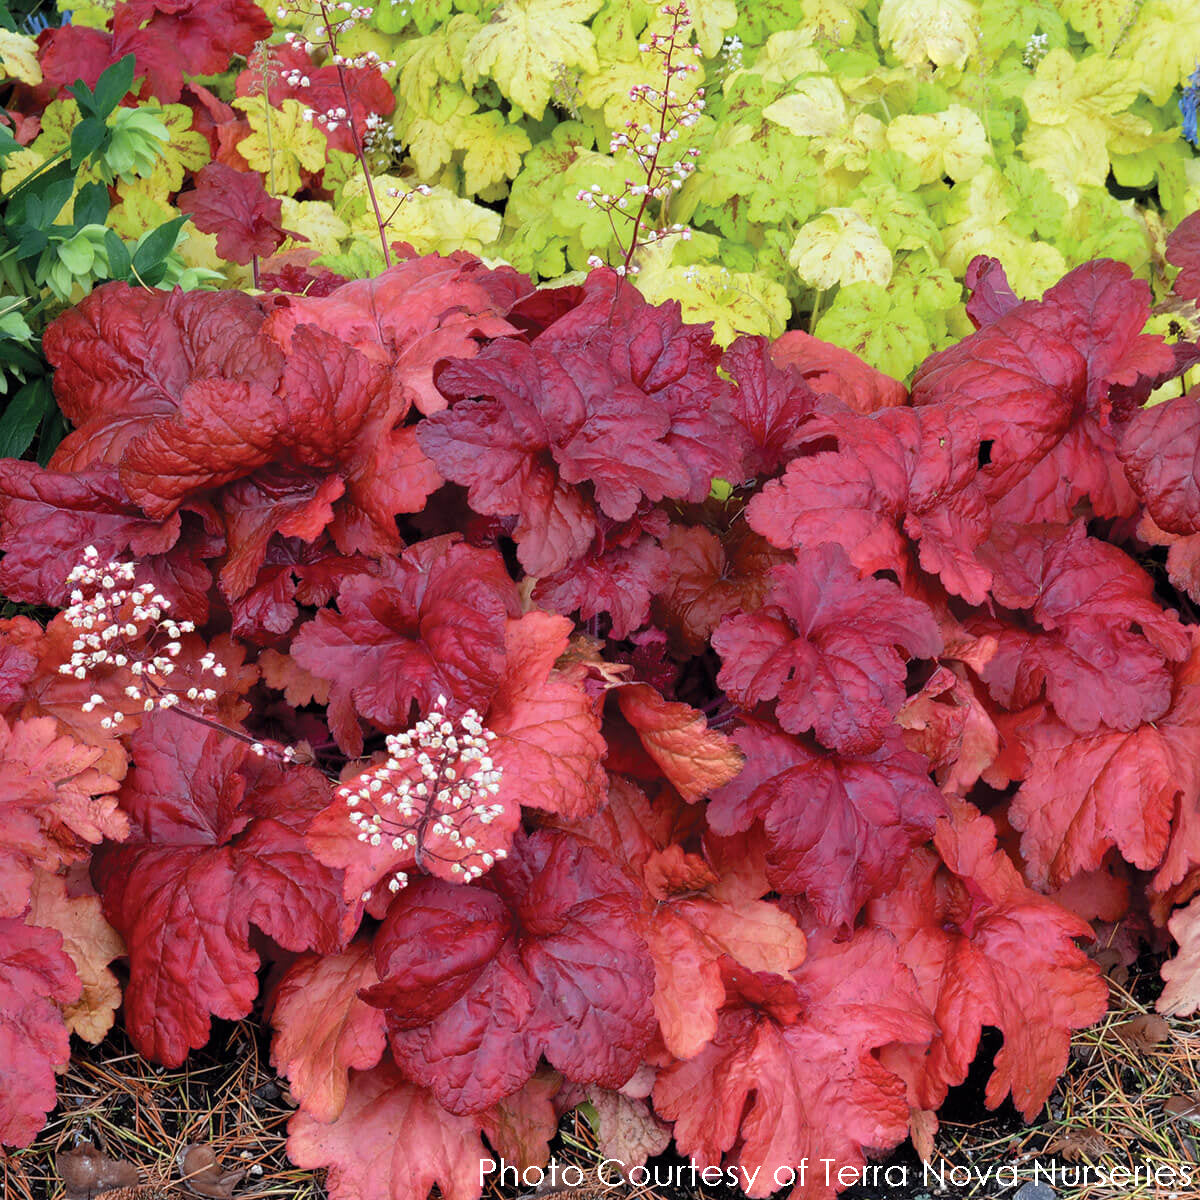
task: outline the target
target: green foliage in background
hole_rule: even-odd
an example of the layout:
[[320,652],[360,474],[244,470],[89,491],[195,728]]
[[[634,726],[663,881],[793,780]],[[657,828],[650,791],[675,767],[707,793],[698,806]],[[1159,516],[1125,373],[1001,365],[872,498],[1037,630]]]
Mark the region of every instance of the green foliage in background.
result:
[[[1179,90],[1200,60],[1200,29],[1191,0],[732,0],[694,0],[693,19],[702,57],[689,86],[705,88],[705,116],[674,149],[699,147],[698,170],[653,216],[661,223],[686,221],[696,234],[642,253],[639,285],[656,299],[677,296],[692,319],[714,319],[724,340],[741,331],[775,333],[798,321],[902,378],[929,352],[967,330],[960,286],[967,263],[981,252],[1002,259],[1019,294],[1036,295],[1068,269],[1095,256],[1116,256],[1152,280],[1161,266],[1162,234],[1200,204],[1200,161],[1180,132]],[[382,0],[369,24],[347,36],[349,50],[373,48],[398,64],[388,75],[398,97],[393,129],[402,154],[387,178],[427,183],[433,194],[396,213],[395,233],[425,251],[457,243],[547,280],[584,268],[590,255],[613,261],[617,248],[606,216],[581,205],[576,194],[595,185],[614,193],[637,171],[608,142],[627,120],[648,120],[648,106],[628,98],[631,86],[660,83],[657,58],[639,48],[664,18],[643,0],[451,0],[419,5]],[[331,249],[330,264],[350,265],[368,223],[349,171],[327,214],[348,224]]]

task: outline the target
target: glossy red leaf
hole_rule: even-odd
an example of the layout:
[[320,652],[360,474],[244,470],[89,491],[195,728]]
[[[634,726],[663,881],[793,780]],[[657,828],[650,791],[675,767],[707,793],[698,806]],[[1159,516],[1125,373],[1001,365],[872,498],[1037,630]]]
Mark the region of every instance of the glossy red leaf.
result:
[[441,391],[456,402],[450,410],[431,417],[419,430],[421,445],[445,477],[467,487],[470,506],[481,514],[517,516],[515,536],[522,565],[530,574],[547,575],[561,570],[587,550],[601,513],[616,521],[629,521],[643,500],[704,499],[714,476],[736,474],[741,454],[739,431],[729,412],[730,392],[715,371],[718,355],[705,328],[682,324],[677,305],[650,306],[628,287],[614,298],[615,276],[601,271],[589,276],[587,297],[532,342],[497,341],[471,361],[448,363],[436,378]]
[[128,824],[113,795],[119,782],[95,768],[102,751],[65,736],[54,720],[44,717],[7,723],[0,717],[0,917],[20,917],[29,903],[34,872],[39,867],[53,873],[71,861],[86,860],[91,847],[106,837],[119,842],[128,832]]
[[177,207],[191,216],[196,228],[202,232],[216,234],[216,251],[221,258],[244,265],[256,257],[269,256],[287,237],[281,225],[282,202],[267,193],[260,176],[254,172],[239,172],[221,163],[211,162],[194,175],[195,189],[178,197]]
[[56,1071],[66,1069],[70,1059],[70,1037],[60,1008],[79,997],[81,986],[72,961],[65,952],[61,935],[56,931],[25,924],[20,917],[0,917],[0,1144],[23,1147],[31,1143],[56,1101]]
[[402,386],[412,403],[424,414],[442,410],[447,403],[433,383],[433,368],[440,359],[474,357],[483,341],[516,333],[504,316],[515,295],[533,289],[527,279],[508,268],[490,270],[472,256],[460,252],[445,258],[433,254],[397,264],[373,279],[352,281],[326,296],[293,296],[271,316],[273,338],[289,349],[293,332],[299,325],[314,324],[332,333],[371,359],[389,366],[393,384]]
[[173,1066],[208,1040],[210,1015],[237,1020],[248,1014],[258,991],[259,956],[249,945],[252,924],[287,949],[333,953],[349,933],[351,915],[342,902],[340,874],[315,861],[303,844],[307,825],[328,801],[328,783],[312,768],[279,765],[250,753],[246,743],[204,729],[170,711],[148,719],[132,740],[134,764],[120,795],[134,832],[129,840],[98,855],[94,871],[107,918],[123,937],[129,954],[129,981],[125,996],[125,1027],[142,1054]]
[[425,1200],[435,1185],[447,1200],[477,1200],[481,1193],[480,1161],[487,1157],[479,1117],[453,1116],[439,1105],[431,1092],[406,1080],[387,1059],[370,1070],[351,1074],[345,1106],[336,1120],[324,1124],[303,1110],[289,1120],[288,1158],[300,1168],[327,1168],[326,1185],[333,1200]]
[[55,368],[54,385],[59,407],[76,428],[57,449],[50,465],[62,470],[78,470],[96,461],[118,464],[127,444],[150,428],[156,419],[175,413],[185,388],[194,380],[215,377],[258,384],[273,389],[284,367],[278,346],[261,336],[264,315],[259,301],[241,292],[166,292],[133,288],[112,282],[92,292],[48,327],[42,343],[46,356]]
[[270,1020],[276,1032],[271,1049],[271,1064],[289,1079],[289,1090],[303,1112],[325,1125],[338,1119],[346,1106],[351,1070],[367,1071],[378,1063],[386,1051],[386,1031],[383,1013],[358,998],[358,991],[378,982],[370,942],[357,942],[341,954],[304,955],[289,967],[275,994]]
[[673,1123],[676,1147],[700,1166],[724,1165],[739,1172],[740,1189],[750,1197],[767,1197],[777,1190],[774,1171],[808,1162],[808,1171],[791,1195],[832,1200],[837,1188],[826,1184],[818,1160],[833,1159],[841,1166],[863,1167],[866,1151],[887,1151],[908,1134],[909,1108],[902,1079],[879,1063],[873,1052],[894,1042],[924,1044],[936,1032],[892,938],[876,930],[861,930],[843,944],[826,937],[810,940],[808,958],[789,980],[737,972],[738,989],[722,1013],[715,1039],[694,1057],[660,1071],[653,1092],[655,1111]]
[[777,698],[776,717],[785,730],[796,733],[812,728],[824,744],[846,753],[869,752],[881,745],[885,729],[904,700],[905,657],[929,657],[941,651],[941,636],[926,605],[903,596],[896,585],[885,580],[861,579],[840,546],[826,544],[799,554],[796,564],[772,568],[768,603],[752,614],[729,617],[713,635],[712,644],[724,661],[717,682],[744,708]]
[[977,478],[980,433],[970,413],[897,407],[866,418],[852,414],[814,418],[795,438],[800,447],[810,443],[816,450],[791,459],[783,478],[771,482],[751,500],[746,511],[749,524],[778,547],[813,548],[826,541],[842,545],[858,569],[868,574],[884,569],[906,575],[909,539],[917,544],[921,568],[940,577],[944,587],[975,605],[984,601],[991,577],[974,553],[987,538],[991,524],[986,498]]
[[996,847],[994,824],[970,806],[953,801],[952,816],[940,825],[936,841],[945,869],[932,851],[918,850],[905,862],[903,879],[895,891],[870,905],[870,919],[896,936],[901,958],[915,974],[921,995],[937,1021],[937,1033],[931,1044],[885,1050],[882,1061],[908,1078],[915,1106],[932,1110],[940,1107],[948,1088],[962,1082],[975,1055],[982,1026],[996,1026],[1005,1035],[985,1091],[987,1106],[995,1108],[1010,1092],[1016,1108],[1032,1121],[1067,1064],[1071,1031],[1098,1021],[1108,1007],[1108,991],[1097,967],[1074,942],[1092,932],[1086,923],[1026,886],[1012,862]]
[[323,608],[295,637],[290,651],[298,664],[331,684],[329,718],[334,735],[347,752],[358,753],[362,745],[359,715],[390,731],[406,728],[414,704],[422,713],[430,711],[438,694],[448,696],[459,709],[486,710],[504,671],[506,620],[520,610],[516,590],[500,556],[494,551],[477,550],[447,537],[421,542],[380,566],[378,575],[349,576],[338,589],[338,612]]
[[629,1078],[640,1063],[653,1029],[653,967],[637,923],[642,901],[633,882],[592,846],[567,834],[543,830],[517,840],[512,855],[470,889],[425,878],[398,894],[375,940],[376,962],[382,982],[363,996],[387,1011],[393,1053],[404,1075],[432,1089],[439,1102],[452,1112],[477,1113],[520,1088],[532,1075],[542,1054],[569,1079],[617,1087]]
[[820,754],[802,739],[757,725],[743,726],[733,738],[747,758],[742,774],[713,798],[708,813],[710,827],[720,835],[746,831],[754,820],[762,821],[767,837],[767,870],[771,888],[783,894],[804,894],[823,923],[835,927],[850,923],[867,900],[894,885],[907,855],[931,836],[937,817],[946,811],[943,798],[928,778],[928,760],[904,748],[899,730],[892,726],[878,751],[860,756]]
[[979,619],[971,624],[975,632],[996,638],[997,651],[980,673],[995,699],[1010,709],[1023,708],[1044,693],[1060,719],[1078,734],[1090,733],[1102,725],[1126,731],[1162,715],[1171,701],[1171,662],[1187,657],[1191,642],[1173,610],[1163,609],[1153,595],[1153,581],[1117,547],[1087,536],[1082,522],[1072,526],[1008,527],[997,531],[980,556],[994,574],[993,595],[1006,608],[1028,610],[1028,620],[1020,624]]
[[860,413],[870,413],[905,404],[909,395],[903,383],[871,367],[849,351],[816,338],[800,330],[790,330],[772,342],[770,354],[774,363],[798,375],[818,396],[831,395],[851,409]]

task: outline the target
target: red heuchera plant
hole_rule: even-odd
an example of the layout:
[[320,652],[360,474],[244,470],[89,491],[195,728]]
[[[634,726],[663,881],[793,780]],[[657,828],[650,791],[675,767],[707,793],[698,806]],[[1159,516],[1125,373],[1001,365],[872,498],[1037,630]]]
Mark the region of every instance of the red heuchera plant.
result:
[[[88,859],[105,917],[125,940],[127,1034],[145,1055],[174,1064],[208,1037],[210,1021],[262,1010],[274,1029],[273,1058],[299,1103],[288,1145],[297,1164],[325,1167],[336,1200],[478,1198],[480,1155],[542,1164],[559,1114],[584,1101],[674,1140],[696,1162],[743,1168],[751,1195],[769,1194],[775,1169],[822,1155],[858,1165],[914,1134],[927,1149],[946,1093],[966,1077],[986,1025],[1001,1031],[986,1097],[1035,1117],[1066,1063],[1070,1032],[1100,1018],[1108,993],[1087,948],[1091,920],[1122,921],[1161,947],[1169,929],[1184,947],[1168,972],[1170,1012],[1195,1008],[1200,851],[1200,644],[1183,591],[1200,577],[1200,391],[1145,404],[1194,354],[1143,332],[1149,293],[1114,262],[1079,267],[1038,300],[1018,300],[995,262],[972,267],[974,334],[932,357],[906,387],[804,334],[741,339],[722,352],[673,305],[651,306],[609,271],[555,292],[460,255],[409,259],[375,279],[268,297],[101,288],[46,333],[59,405],[75,427],[48,466],[0,463],[0,589],[27,603],[68,607],[44,629],[24,617],[0,623],[0,963],[0,1138],[27,1142],[50,1106],[79,977],[35,904],[36,880]],[[251,194],[223,231],[247,251],[273,240],[275,217]],[[1180,300],[1195,295],[1197,216],[1170,239]],[[810,1172],[793,1194],[815,1200],[831,1191]],[[129,4],[147,38],[164,16]],[[715,476],[734,483],[727,500],[709,494]]]

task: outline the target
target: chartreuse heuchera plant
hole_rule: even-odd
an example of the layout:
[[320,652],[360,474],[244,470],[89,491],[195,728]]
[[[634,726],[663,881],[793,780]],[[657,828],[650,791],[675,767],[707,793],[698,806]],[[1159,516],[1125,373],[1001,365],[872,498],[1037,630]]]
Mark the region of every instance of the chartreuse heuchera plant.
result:
[[[67,87],[132,53],[142,99],[169,132],[155,171],[115,183],[111,222],[121,236],[170,219],[184,203],[193,217],[176,251],[187,269],[221,272],[227,284],[249,285],[263,257],[279,257],[266,280],[309,292],[331,276],[364,277],[386,268],[396,242],[422,253],[465,249],[544,281],[575,284],[594,261],[637,269],[636,286],[653,302],[678,299],[688,320],[711,320],[721,346],[743,333],[775,336],[798,324],[903,380],[929,355],[969,333],[964,273],[976,254],[999,258],[1020,298],[1038,297],[1071,268],[1100,256],[1125,261],[1161,301],[1169,289],[1162,251],[1165,234],[1200,204],[1194,109],[1200,38],[1191,0],[699,0],[688,7],[633,0],[384,0],[365,6],[346,0],[121,1],[87,6],[64,0],[73,23],[38,35],[37,65],[44,82],[13,99],[29,118],[53,100],[7,177],[53,155],[80,115]],[[254,227],[248,240],[230,232],[238,212]],[[659,155],[656,180],[645,179],[646,151]],[[664,78],[663,48],[678,71]],[[630,255],[634,217],[643,232]]]
[[[298,1110],[288,1126],[292,1161],[325,1169],[333,1200],[478,1200],[481,1158],[542,1165],[560,1117],[584,1104],[606,1153],[630,1163],[663,1149],[739,1172],[749,1196],[766,1196],[806,1157],[857,1167],[909,1138],[928,1156],[946,1094],[968,1075],[985,1025],[1001,1032],[985,1095],[1035,1118],[1067,1061],[1069,1037],[1107,1007],[1097,957],[1169,950],[1162,1012],[1200,1010],[1200,390],[1186,376],[1199,360],[1200,215],[1195,215],[1193,28],[1170,1],[973,6],[965,0],[646,7],[628,0],[260,8],[248,0],[118,0],[31,39],[6,31],[5,231],[59,243],[104,202],[103,252],[57,301],[40,339],[66,435],[34,461],[0,458],[0,593],[30,612],[0,618],[0,1142],[28,1146],[52,1108],[71,1033],[100,1041],[115,1017],[148,1059],[178,1065],[219,1020],[260,1015]],[[11,202],[55,171],[54,212]],[[133,250],[148,228],[167,230],[147,280]],[[811,1171],[792,1194],[815,1200],[833,1189]]]

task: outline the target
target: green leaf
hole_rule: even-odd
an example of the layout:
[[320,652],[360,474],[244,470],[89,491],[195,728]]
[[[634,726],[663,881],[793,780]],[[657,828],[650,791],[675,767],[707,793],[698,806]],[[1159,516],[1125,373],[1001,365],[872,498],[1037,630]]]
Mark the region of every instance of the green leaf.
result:
[[126,243],[110,228],[105,235],[105,242],[108,258],[108,277],[113,280],[127,281],[131,276],[132,258]]
[[100,149],[108,137],[109,131],[104,121],[98,117],[90,116],[83,119],[71,132],[71,153],[70,160],[72,168],[77,168]]
[[132,87],[135,69],[135,58],[133,54],[128,54],[105,70],[99,78],[93,96],[93,113],[104,121],[111,114]]
[[[182,228],[189,218],[184,215],[166,222],[143,236],[139,241],[132,257],[131,268],[136,275],[152,286],[161,276],[165,258],[174,248]],[[154,276],[155,269],[159,275]]]
[[104,223],[110,207],[107,187],[100,183],[88,183],[81,188],[75,199],[73,212],[74,222],[77,229],[87,225]]
[[53,394],[48,376],[42,375],[24,385],[9,401],[0,419],[0,458],[18,458],[28,450],[43,420],[55,407]]

